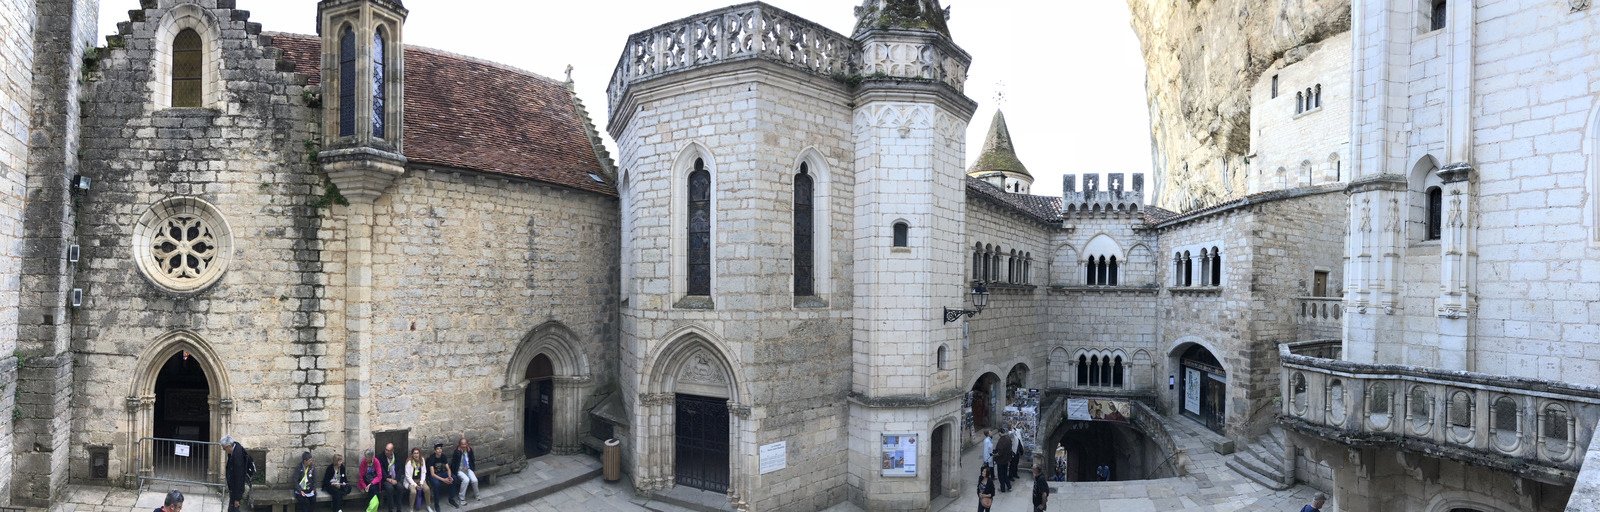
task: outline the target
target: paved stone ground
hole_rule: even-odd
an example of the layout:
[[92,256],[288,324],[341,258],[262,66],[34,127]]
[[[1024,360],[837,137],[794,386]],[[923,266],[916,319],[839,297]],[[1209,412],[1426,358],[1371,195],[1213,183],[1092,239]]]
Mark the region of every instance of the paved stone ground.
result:
[[[1252,482],[1225,466],[1226,458],[1212,451],[1210,442],[1217,437],[1189,419],[1168,417],[1163,422],[1179,449],[1185,450],[1191,459],[1190,474],[1182,477],[1148,480],[1105,482],[1051,482],[1055,491],[1049,499],[1049,509],[1077,512],[1231,511],[1297,511],[1318,492],[1307,486],[1296,486],[1284,491],[1275,491]],[[943,512],[977,511],[976,483],[977,471],[966,469],[982,467],[977,445],[963,453],[963,495],[943,508]],[[997,495],[992,510],[996,512],[1022,512],[1031,510],[1031,480],[1025,470],[1012,492]]]
[[[1050,499],[1050,509],[1078,512],[1228,511],[1296,511],[1317,492],[1303,485],[1279,492],[1254,484],[1225,466],[1225,457],[1214,453],[1209,444],[1216,437],[1188,419],[1166,417],[1165,425],[1180,449],[1186,450],[1192,460],[1189,476],[1154,480],[1110,482],[1052,482],[1057,491]],[[623,483],[607,483],[597,476],[584,478],[578,484],[524,503],[510,503],[527,494],[529,488],[551,485],[554,480],[586,474],[598,468],[598,460],[588,456],[561,456],[536,459],[523,472],[500,479],[496,485],[482,488],[484,498],[458,510],[447,505],[441,512],[467,512],[485,507],[520,512],[591,512],[680,511],[684,509],[642,499]],[[160,505],[161,492],[137,493],[131,490],[101,487],[71,486],[67,492],[68,499],[51,507],[50,512],[147,512]],[[976,447],[963,453],[963,495],[944,506],[940,511],[957,512],[976,510],[975,471],[966,469],[981,467]],[[1031,510],[1030,483],[1020,479],[1014,491],[996,496],[993,512],[1021,512]],[[185,512],[210,512],[222,510],[219,497],[197,493],[186,501]],[[843,503],[824,512],[860,512],[856,507]]]

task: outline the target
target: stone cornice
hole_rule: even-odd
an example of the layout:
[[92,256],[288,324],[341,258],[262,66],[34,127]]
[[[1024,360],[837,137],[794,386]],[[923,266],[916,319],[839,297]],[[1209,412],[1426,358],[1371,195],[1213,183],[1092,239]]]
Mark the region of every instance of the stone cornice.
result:
[[1468,163],[1456,163],[1445,166],[1436,172],[1444,183],[1453,183],[1465,181],[1470,181],[1476,173],[1475,169]]
[[1407,183],[1404,177],[1394,174],[1379,174],[1352,181],[1345,189],[1346,194],[1351,195],[1371,191],[1398,191],[1406,189]]
[[929,396],[914,396],[904,395],[877,397],[866,396],[854,391],[850,392],[847,396],[847,400],[854,404],[871,408],[914,408],[927,407],[960,398],[964,393],[962,389],[952,388]]

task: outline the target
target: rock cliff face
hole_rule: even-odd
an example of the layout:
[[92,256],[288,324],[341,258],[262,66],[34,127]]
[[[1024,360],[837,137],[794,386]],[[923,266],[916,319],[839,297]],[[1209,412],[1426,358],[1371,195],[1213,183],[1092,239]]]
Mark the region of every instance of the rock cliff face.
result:
[[1250,146],[1250,90],[1264,69],[1293,50],[1350,30],[1350,0],[1129,0],[1131,26],[1139,37],[1147,71],[1147,92],[1151,125],[1154,181],[1152,204],[1179,211],[1226,201],[1246,194],[1246,156]]

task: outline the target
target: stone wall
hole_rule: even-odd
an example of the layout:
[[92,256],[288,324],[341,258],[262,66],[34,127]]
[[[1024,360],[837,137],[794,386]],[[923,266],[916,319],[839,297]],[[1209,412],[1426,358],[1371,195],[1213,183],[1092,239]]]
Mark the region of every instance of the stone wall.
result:
[[[1349,175],[1343,161],[1349,157],[1349,116],[1351,111],[1350,36],[1347,31],[1315,43],[1309,43],[1289,50],[1260,75],[1251,90],[1250,126],[1251,130],[1247,193],[1255,193],[1344,181]],[[1301,96],[1311,91],[1313,105],[1307,110]]]
[[1566,509],[1572,487],[1551,485],[1474,464],[1412,453],[1399,453],[1373,448],[1355,448],[1290,432],[1304,457],[1311,457],[1313,466],[1326,465],[1332,477],[1329,505],[1340,510],[1398,511],[1467,509],[1482,510],[1514,510],[1534,512],[1558,512]]
[[[550,350],[557,376],[581,379],[578,404],[556,403],[556,407],[592,407],[616,380],[617,206],[615,198],[519,180],[413,167],[374,206],[372,348],[370,379],[374,410],[369,410],[373,432],[409,429],[410,446],[427,446],[437,442],[450,443],[467,434],[486,467],[522,460],[524,422],[519,405],[526,368],[509,367],[524,343],[539,342],[534,329],[556,330],[561,345]],[[587,434],[587,414],[576,414],[578,432]],[[313,409],[306,416],[326,417],[332,410]]]
[[[329,356],[329,343],[340,337],[323,311],[338,311],[338,287],[328,287],[325,261],[343,261],[325,254],[329,213],[320,175],[307,159],[317,132],[316,115],[301,96],[305,77],[277,70],[277,50],[260,44],[255,25],[228,9],[201,8],[221,37],[212,48],[223,72],[224,100],[213,109],[154,109],[153,60],[172,43],[156,39],[158,25],[174,12],[161,8],[138,10],[120,38],[122,46],[105,50],[99,76],[85,96],[82,171],[95,186],[79,200],[82,259],[76,278],[85,295],[84,304],[73,317],[79,367],[74,376],[73,479],[89,477],[88,446],[112,446],[110,475],[132,471],[132,443],[152,432],[148,421],[155,374],[165,361],[145,360],[178,336],[191,342],[189,351],[213,381],[210,440],[229,433],[250,449],[268,449],[267,458],[257,463],[270,483],[282,479],[301,450],[314,450],[323,460],[338,447],[343,417],[326,412],[342,409],[337,358]],[[139,219],[158,202],[178,196],[196,197],[214,205],[232,235],[232,260],[216,284],[193,292],[167,292],[139,270],[134,258],[147,248],[132,245]],[[226,356],[219,360],[204,360],[205,351]],[[318,372],[333,372],[315,383]]]
[[[735,493],[754,510],[813,510],[846,500],[847,394],[851,388],[851,313],[854,303],[855,207],[851,115],[840,83],[799,75],[766,63],[748,62],[679,75],[631,90],[641,107],[609,128],[619,144],[619,169],[623,169],[624,242],[632,276],[622,310],[620,389],[634,419],[629,439],[624,440],[625,464],[640,489],[655,490],[671,484],[671,404],[641,399],[674,391],[671,381],[680,370],[668,361],[681,350],[698,350],[727,374],[726,394],[735,407],[748,407],[748,413],[736,411],[731,453]],[[688,297],[684,283],[687,177],[695,158],[702,158],[713,179],[712,276],[710,300]],[[798,298],[793,295],[792,182],[802,160],[815,177],[816,297]],[[757,446],[786,440],[788,468],[762,475],[755,470]],[[905,364],[925,364],[927,354],[902,354]],[[920,378],[907,384],[923,389]],[[665,80],[673,86],[657,88]]]
[[[17,248],[24,235],[23,214],[29,155],[28,137],[32,126],[33,99],[32,76],[34,53],[33,41],[36,18],[35,2],[31,0],[7,0],[0,3],[0,64],[0,128],[0,247]],[[20,282],[16,276],[20,275],[21,253],[13,249],[0,254],[0,275],[7,276],[0,284],[0,505],[10,504],[13,469],[13,442],[17,388],[16,360]]]
[[[1090,204],[1076,204],[1077,209],[1066,214],[1064,229],[1053,233],[1051,239],[1049,332],[1045,339],[1048,355],[1047,381],[1050,388],[1075,388],[1081,392],[1105,394],[1154,389],[1156,348],[1158,241],[1153,231],[1145,229],[1139,213],[1128,211],[1097,211]],[[1076,361],[1079,356],[1122,356],[1124,363],[1124,388],[1118,389],[1078,385]],[[1118,256],[1118,285],[1088,285],[1086,263],[1089,256],[1101,257]]]
[[1245,195],[1247,189],[1248,153],[1253,135],[1250,92],[1265,70],[1292,49],[1349,31],[1350,0],[1227,0],[1216,2],[1154,2],[1128,0],[1132,28],[1139,37],[1146,67],[1154,161],[1152,204],[1180,212],[1196,206],[1215,204]]
[[[960,347],[950,347],[951,370],[938,372],[936,379],[961,379],[956,385],[963,390],[970,390],[985,373],[993,373],[1003,387],[1012,370],[1020,365],[1026,377],[1022,388],[1045,389],[1049,387],[1045,353],[1039,349],[1039,341],[1046,338],[1049,328],[1048,266],[1051,235],[1057,229],[1023,216],[1010,207],[998,205],[969,193],[966,220],[968,259],[965,275],[972,277],[971,248],[980,243],[993,246],[1008,256],[1012,250],[1031,255],[1034,259],[1027,283],[1006,283],[1008,264],[1003,261],[999,264],[1001,279],[986,284],[990,294],[988,306],[978,314],[966,319],[966,336]],[[963,443],[970,443],[974,439],[971,431],[963,431]],[[999,406],[1009,403],[1009,396],[990,405]]]

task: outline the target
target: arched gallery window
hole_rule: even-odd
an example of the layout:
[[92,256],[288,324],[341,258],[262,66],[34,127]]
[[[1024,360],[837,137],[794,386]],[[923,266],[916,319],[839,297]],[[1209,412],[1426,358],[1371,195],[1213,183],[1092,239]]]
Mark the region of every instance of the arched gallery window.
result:
[[1116,356],[1112,368],[1112,381],[1111,385],[1118,388],[1123,387],[1123,364],[1121,356]]
[[1296,98],[1295,113],[1298,114],[1304,112],[1304,94],[1297,91]]
[[198,108],[202,106],[203,76],[203,56],[200,37],[194,29],[184,29],[177,34],[172,43],[172,81],[171,89],[172,106],[176,108]]
[[1183,266],[1183,286],[1192,286],[1193,278],[1192,259],[1191,252],[1185,251],[1182,258]]
[[794,182],[794,292],[796,296],[814,296],[813,196],[813,179],[809,174],[808,164],[802,161]]
[[1088,360],[1086,356],[1081,355],[1078,359],[1077,372],[1077,384],[1081,386],[1085,386],[1088,384],[1089,380]]
[[1219,248],[1213,247],[1211,250],[1212,257],[1210,283],[1211,286],[1220,286],[1220,280],[1222,273],[1222,259]]
[[712,222],[710,215],[711,176],[705,168],[704,159],[697,158],[688,180],[688,212],[687,227],[688,249],[688,295],[710,296],[711,238],[710,234]]

